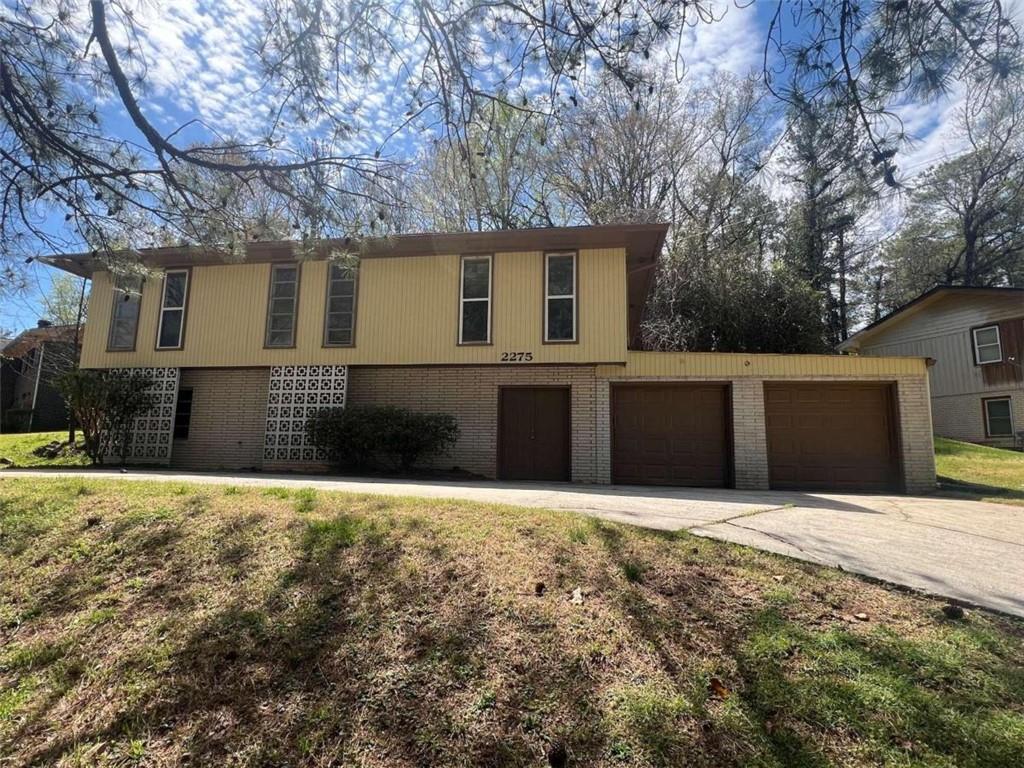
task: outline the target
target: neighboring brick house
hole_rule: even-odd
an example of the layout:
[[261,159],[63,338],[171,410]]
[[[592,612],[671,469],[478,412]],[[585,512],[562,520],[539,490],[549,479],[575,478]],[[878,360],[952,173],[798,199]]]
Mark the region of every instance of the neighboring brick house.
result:
[[152,275],[142,283],[117,285],[102,263],[88,255],[53,256],[48,263],[93,280],[82,367],[142,369],[152,378],[161,403],[136,425],[131,460],[195,469],[238,468],[285,469],[321,467],[322,461],[305,437],[305,422],[317,409],[357,404],[391,404],[455,415],[462,435],[450,455],[434,459],[436,465],[511,480],[550,480],[762,488],[929,489],[935,484],[926,367],[923,358],[882,359],[829,356],[645,352],[637,348],[639,323],[668,226],[651,224],[401,236],[359,243],[358,262],[334,259],[343,242],[324,242],[315,257],[298,258],[292,242],[253,243],[241,264],[204,249],[155,248],[138,254]]
[[933,362],[930,372],[931,401],[935,434],[941,436],[1000,447],[1019,447],[1024,430],[1024,288],[937,286],[852,336],[841,346],[841,350],[862,355],[910,355],[930,358]]
[[48,431],[67,428],[68,416],[63,398],[54,386],[54,379],[62,373],[76,366],[78,358],[75,326],[55,326],[40,320],[39,327],[27,330],[7,342],[0,351],[0,432]]

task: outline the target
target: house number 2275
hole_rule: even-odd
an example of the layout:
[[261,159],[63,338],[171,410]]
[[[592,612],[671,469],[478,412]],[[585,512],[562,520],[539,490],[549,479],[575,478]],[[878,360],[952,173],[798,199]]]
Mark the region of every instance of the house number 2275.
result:
[[529,362],[533,360],[533,352],[503,352],[501,355],[501,362]]

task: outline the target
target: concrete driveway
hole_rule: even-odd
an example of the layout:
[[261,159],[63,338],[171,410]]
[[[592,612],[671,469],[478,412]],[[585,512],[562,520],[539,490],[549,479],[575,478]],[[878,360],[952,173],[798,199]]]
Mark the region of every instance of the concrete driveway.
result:
[[742,544],[882,579],[926,592],[1024,616],[1024,508],[935,497],[579,485],[547,483],[453,482],[425,482],[248,473],[213,474],[163,471],[73,470],[50,471],[2,470],[0,478],[24,476],[63,476],[263,486],[305,487],[361,493],[457,499],[574,511],[610,520],[664,530],[688,530],[694,534]]

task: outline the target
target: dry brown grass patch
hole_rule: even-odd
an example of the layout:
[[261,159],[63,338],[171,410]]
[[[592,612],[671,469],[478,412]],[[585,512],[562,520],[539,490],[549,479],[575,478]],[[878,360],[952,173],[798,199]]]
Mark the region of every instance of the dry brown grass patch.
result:
[[19,480],[0,484],[0,755],[13,765],[216,765],[485,766],[543,765],[553,745],[565,744],[572,766],[877,764],[955,755],[966,765],[999,765],[1024,729],[1021,624],[975,612],[963,624],[944,621],[937,603],[836,572],[720,543],[589,520],[570,514],[429,500],[95,481]]

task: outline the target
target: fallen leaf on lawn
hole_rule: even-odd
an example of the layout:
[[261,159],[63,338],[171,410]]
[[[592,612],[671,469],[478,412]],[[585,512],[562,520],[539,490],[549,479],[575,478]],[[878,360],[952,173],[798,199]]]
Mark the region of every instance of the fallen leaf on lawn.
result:
[[712,677],[709,682],[709,689],[717,698],[724,699],[730,694],[730,690],[726,687],[720,679],[716,677]]

